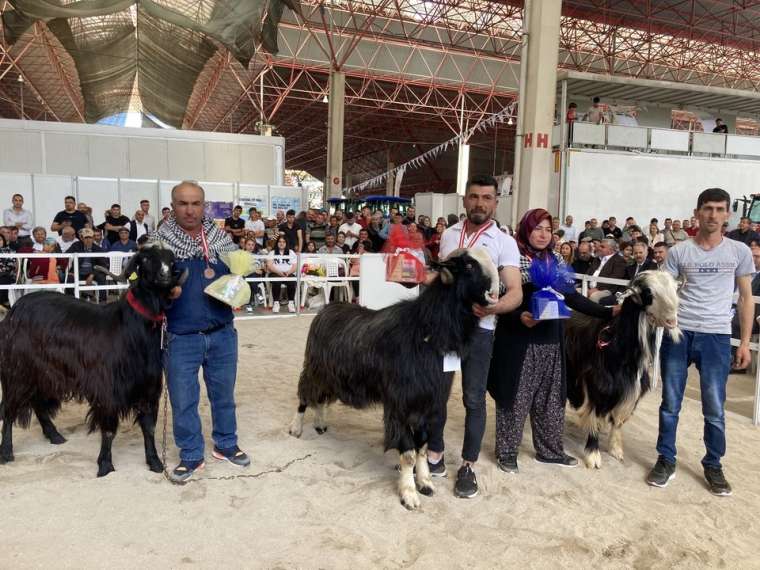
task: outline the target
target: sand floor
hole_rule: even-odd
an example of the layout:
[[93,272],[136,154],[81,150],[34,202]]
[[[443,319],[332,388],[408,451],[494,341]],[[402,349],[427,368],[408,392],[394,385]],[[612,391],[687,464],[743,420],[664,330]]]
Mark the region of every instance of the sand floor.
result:
[[[733,498],[713,498],[704,487],[699,460],[703,453],[700,403],[692,382],[681,418],[678,476],[667,489],[653,489],[643,481],[654,458],[659,394],[647,396],[626,429],[626,461],[621,464],[605,453],[601,471],[548,467],[534,463],[529,426],[525,435],[519,476],[498,471],[493,460],[493,409],[489,403],[489,426],[477,472],[482,494],[473,500],[457,499],[451,494],[464,425],[461,392],[456,380],[447,423],[449,479],[437,479],[436,496],[423,498],[420,512],[407,512],[400,504],[395,493],[395,453],[382,454],[381,411],[358,412],[337,405],[330,413],[330,431],[319,437],[308,423],[302,439],[291,438],[286,431],[296,404],[295,389],[310,317],[241,322],[238,391],[240,445],[253,455],[253,465],[246,471],[210,460],[203,476],[214,478],[174,487],[144,465],[141,434],[136,426],[124,426],[113,447],[116,472],[103,479],[95,479],[99,436],[86,434],[83,406],[68,404],[56,423],[69,442],[55,448],[44,441],[36,423],[29,431],[15,430],[16,463],[0,466],[0,568],[435,568],[706,568],[760,568],[760,429],[751,426],[751,377],[733,377],[729,387],[727,475],[735,488]],[[583,446],[577,429],[570,423],[566,437],[567,451],[579,455]],[[207,439],[209,410],[205,400],[201,407]],[[177,454],[171,445],[168,462],[173,465]],[[243,472],[257,477],[224,479]]]

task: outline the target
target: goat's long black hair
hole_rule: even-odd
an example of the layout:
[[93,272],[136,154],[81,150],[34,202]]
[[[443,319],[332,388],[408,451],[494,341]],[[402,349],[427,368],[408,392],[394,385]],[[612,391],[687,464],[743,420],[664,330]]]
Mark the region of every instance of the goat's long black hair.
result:
[[443,266],[442,278],[435,281],[415,299],[401,302],[378,311],[349,304],[333,303],[324,308],[313,320],[308,336],[303,369],[299,383],[299,398],[302,404],[313,405],[339,400],[357,409],[381,403],[385,406],[386,448],[397,448],[400,430],[426,422],[431,415],[442,409],[449,397],[452,375],[443,373],[443,354],[449,352],[464,353],[471,335],[478,325],[478,318],[473,314],[472,304],[486,304],[485,294],[491,289],[491,278],[472,257],[466,253],[449,259]]

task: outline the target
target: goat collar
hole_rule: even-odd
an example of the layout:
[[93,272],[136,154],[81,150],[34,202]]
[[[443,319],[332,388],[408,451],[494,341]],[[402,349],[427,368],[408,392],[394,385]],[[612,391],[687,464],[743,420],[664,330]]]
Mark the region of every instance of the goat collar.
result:
[[134,295],[132,289],[129,289],[126,296],[126,299],[131,308],[144,318],[155,323],[160,323],[164,321],[165,317],[163,311],[157,314],[150,312]]

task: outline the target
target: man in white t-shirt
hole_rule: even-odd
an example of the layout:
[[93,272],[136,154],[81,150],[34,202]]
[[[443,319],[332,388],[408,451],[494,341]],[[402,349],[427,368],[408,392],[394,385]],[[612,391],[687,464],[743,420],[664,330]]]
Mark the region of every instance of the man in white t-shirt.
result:
[[664,488],[676,474],[676,432],[690,364],[695,364],[700,376],[700,387],[704,426],[703,439],[707,451],[702,460],[705,479],[711,492],[718,496],[730,495],[732,490],[723,473],[721,460],[726,451],[725,416],[724,408],[727,378],[731,368],[731,311],[734,291],[738,288],[739,298],[737,305],[741,332],[740,344],[736,351],[735,368],[744,369],[750,362],[749,346],[754,316],[751,281],[755,269],[750,249],[743,243],[722,236],[721,229],[729,218],[731,201],[728,192],[718,188],[704,190],[699,196],[695,213],[699,221],[699,231],[693,239],[681,242],[670,249],[663,267],[675,277],[686,278],[679,295],[678,323],[684,337],[677,343],[665,334],[661,350],[662,400],[659,412],[658,459],[647,478],[649,485]]
[[355,219],[353,211],[346,214],[346,222],[339,227],[339,233],[344,233],[346,237],[345,242],[347,246],[351,249],[359,238],[359,233],[362,227]]
[[245,230],[248,231],[253,232],[257,243],[260,247],[263,246],[266,229],[264,222],[260,219],[260,215],[255,207],[249,208],[249,218],[245,223]]
[[[514,239],[499,230],[492,218],[498,204],[497,183],[493,176],[475,176],[469,181],[463,203],[467,214],[465,219],[444,231],[440,243],[439,258],[444,260],[456,249],[480,246],[486,249],[499,270],[501,282],[506,286],[506,294],[495,304],[487,307],[473,306],[474,313],[481,318],[479,327],[472,339],[469,352],[462,362],[462,387],[465,410],[465,432],[462,453],[463,462],[457,473],[454,492],[457,497],[472,498],[478,493],[477,481],[472,468],[478,458],[486,424],[486,390],[497,314],[509,313],[522,303],[522,288],[519,267],[519,251]],[[444,447],[443,432],[446,420],[444,408],[442,422],[430,426],[428,449],[430,471],[432,476],[446,476],[446,470],[443,457]]]
[[560,229],[564,231],[564,240],[568,242],[577,242],[577,231],[573,224],[573,216],[569,215],[565,219],[565,223],[560,225]]

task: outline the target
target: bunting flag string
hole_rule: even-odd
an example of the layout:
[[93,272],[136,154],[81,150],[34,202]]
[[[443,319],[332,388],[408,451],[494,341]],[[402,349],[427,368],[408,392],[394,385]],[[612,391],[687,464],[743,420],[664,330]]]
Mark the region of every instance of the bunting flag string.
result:
[[402,176],[407,169],[416,168],[433,159],[451,148],[459,145],[461,141],[467,142],[475,134],[483,131],[514,116],[516,101],[502,110],[481,121],[469,130],[446,141],[410,160],[377,176],[343,190],[345,195],[361,192],[367,189],[382,185],[392,175]]

